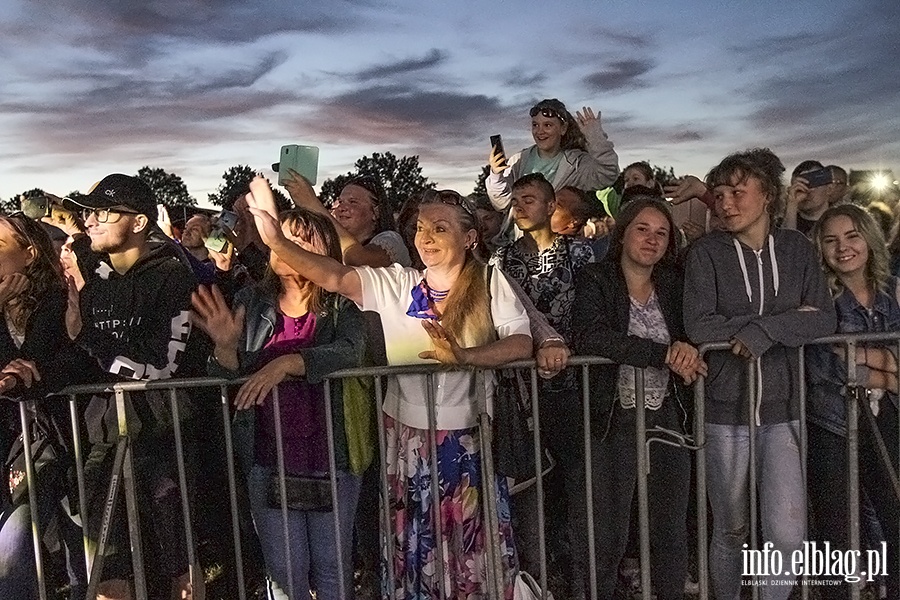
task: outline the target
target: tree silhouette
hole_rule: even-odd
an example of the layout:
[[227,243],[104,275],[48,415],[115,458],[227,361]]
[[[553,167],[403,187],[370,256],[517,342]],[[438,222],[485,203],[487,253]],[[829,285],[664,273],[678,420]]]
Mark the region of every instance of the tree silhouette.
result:
[[484,165],[476,180],[475,187],[472,194],[474,196],[488,196],[486,185],[486,180],[490,173],[490,165]]
[[[249,184],[257,172],[247,165],[238,165],[228,168],[223,175],[223,183],[219,185],[215,193],[208,195],[208,201],[214,205],[219,206],[227,210],[232,210],[234,204],[237,199],[249,191]],[[273,188],[276,204],[279,210],[287,210],[293,207],[293,203],[277,188]]]
[[370,156],[363,156],[354,163],[355,171],[324,181],[321,186],[319,196],[328,207],[332,204],[348,180],[358,176],[370,176],[378,180],[384,188],[390,210],[396,212],[409,197],[420,194],[427,189],[434,189],[437,185],[423,176],[418,155],[399,158],[390,152],[380,153],[375,152]]
[[137,172],[137,177],[146,183],[152,191],[158,203],[162,204],[169,208],[180,206],[196,206],[197,202],[195,198],[190,195],[184,182],[180,176],[167,172],[161,168],[151,168],[145,165]]

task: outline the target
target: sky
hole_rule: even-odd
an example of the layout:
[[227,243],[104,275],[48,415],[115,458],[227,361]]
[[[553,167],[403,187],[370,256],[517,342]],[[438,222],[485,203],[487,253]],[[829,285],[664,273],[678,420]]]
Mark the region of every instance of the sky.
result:
[[488,156],[490,134],[502,134],[507,153],[531,144],[529,109],[540,98],[557,97],[573,111],[586,105],[601,113],[601,122],[617,150],[621,166],[640,160],[701,176],[730,152],[766,145],[780,156],[789,171],[807,157],[855,169],[900,169],[900,3],[896,0],[819,1],[623,0],[448,2],[344,0],[316,3],[305,0],[0,0],[0,199],[37,187],[60,195],[88,188],[110,172],[136,173],[144,165],[179,174],[202,205],[229,166],[245,163],[269,175],[283,143],[320,147],[319,181],[349,171],[357,158],[376,152],[418,156],[426,178],[468,194]]

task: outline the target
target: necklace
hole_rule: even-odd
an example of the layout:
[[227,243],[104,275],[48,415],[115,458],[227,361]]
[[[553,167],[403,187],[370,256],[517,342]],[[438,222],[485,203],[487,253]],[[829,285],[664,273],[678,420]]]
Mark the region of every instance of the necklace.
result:
[[444,301],[448,296],[451,290],[441,291],[433,290],[429,288],[429,293],[430,297],[433,302],[439,302]]

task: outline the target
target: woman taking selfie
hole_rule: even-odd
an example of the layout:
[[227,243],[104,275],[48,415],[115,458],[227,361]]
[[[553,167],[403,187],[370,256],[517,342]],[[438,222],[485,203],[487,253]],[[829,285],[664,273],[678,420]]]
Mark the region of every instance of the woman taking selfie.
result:
[[[252,182],[252,210],[264,240],[279,257],[314,284],[347,297],[364,310],[378,311],[385,334],[389,365],[440,363],[462,366],[488,368],[530,356],[532,348],[528,318],[500,271],[488,275],[472,253],[479,232],[474,209],[455,191],[426,192],[417,219],[416,247],[427,269],[419,271],[394,265],[386,268],[348,267],[334,259],[311,253],[289,242],[275,221],[272,194],[267,181],[259,177]],[[392,523],[394,582],[385,582],[385,596],[393,588],[395,598],[409,599],[454,597],[487,598],[485,542],[499,535],[505,597],[511,598],[517,563],[509,524],[508,495],[505,478],[497,478],[499,532],[486,532],[481,511],[481,475],[478,416],[489,408],[494,379],[486,375],[484,389],[487,406],[481,406],[473,372],[446,372],[437,373],[435,390],[438,474],[431,473],[426,384],[427,377],[415,375],[390,377],[383,407],[388,442],[386,467]],[[438,499],[426,492],[431,477],[439,476],[440,490]],[[433,529],[435,510],[443,515],[441,535]],[[438,567],[436,542],[443,539],[443,565]]]
[[[884,442],[893,472],[898,470],[898,365],[895,342],[884,341],[858,345],[856,349],[857,381],[862,390],[864,401],[860,403],[852,389],[846,387],[845,347],[812,346],[807,348],[808,398],[808,479],[811,512],[820,543],[828,541],[835,550],[849,551],[847,484],[848,480],[846,407],[848,402],[859,402],[859,465],[860,487],[873,506],[888,546],[888,598],[900,597],[900,573],[896,569],[900,520],[900,503],[877,445],[873,421]],[[882,233],[874,219],[863,209],[854,205],[841,205],[827,209],[814,228],[814,236],[828,283],[833,293],[839,333],[873,333],[900,331],[900,280],[888,274],[889,254]],[[820,593],[827,598],[847,598],[847,584],[823,587]]]
[[[364,328],[361,312],[348,300],[322,289],[291,268],[276,251],[271,254],[268,272],[260,283],[237,293],[234,311],[230,310],[218,289],[201,287],[192,297],[197,323],[214,341],[212,374],[232,378],[252,373],[233,400],[239,412],[234,424],[237,451],[248,480],[251,509],[267,567],[270,598],[285,598],[291,577],[297,598],[309,598],[309,590],[315,590],[320,600],[340,599],[339,580],[344,577],[345,598],[352,598],[352,531],[363,466],[355,474],[350,467],[347,431],[359,426],[354,415],[345,413],[341,384],[331,387],[338,494],[336,501],[331,497],[330,472],[323,377],[336,370],[360,366],[364,352]],[[340,249],[336,232],[327,218],[301,209],[281,213],[279,230],[287,243],[320,255],[340,259]],[[270,392],[278,387],[283,440],[292,564],[286,565],[275,434],[275,415]],[[337,547],[333,512],[335,503],[341,519],[341,548]],[[338,571],[338,554],[342,557],[343,573]]]
[[[688,414],[686,407],[690,394],[684,386],[707,372],[696,348],[688,343],[682,321],[682,276],[675,263],[677,249],[676,230],[667,206],[660,199],[644,196],[633,199],[619,214],[607,257],[600,263],[586,266],[577,279],[575,310],[575,346],[578,353],[607,357],[617,364],[595,367],[591,383],[593,498],[597,536],[597,598],[611,598],[617,582],[618,567],[627,547],[633,494],[638,476],[635,449],[636,370],[643,370],[645,421],[648,431],[658,426],[683,434],[688,432]],[[660,600],[683,598],[687,564],[687,542],[686,519],[690,480],[690,458],[687,449],[654,443],[650,453],[649,494],[651,569],[655,590]]]

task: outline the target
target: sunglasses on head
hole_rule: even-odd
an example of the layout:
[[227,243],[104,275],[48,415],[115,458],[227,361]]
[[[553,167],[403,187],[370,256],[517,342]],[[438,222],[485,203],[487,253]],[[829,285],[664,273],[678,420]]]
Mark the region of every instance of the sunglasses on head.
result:
[[547,118],[556,118],[566,124],[566,120],[565,111],[559,111],[553,108],[536,106],[531,108],[530,113],[530,117],[535,117],[538,113]]
[[424,193],[421,204],[441,203],[453,206],[459,206],[474,219],[477,221],[476,209],[472,201],[468,198],[461,195],[457,192],[452,190],[437,190],[429,189]]

